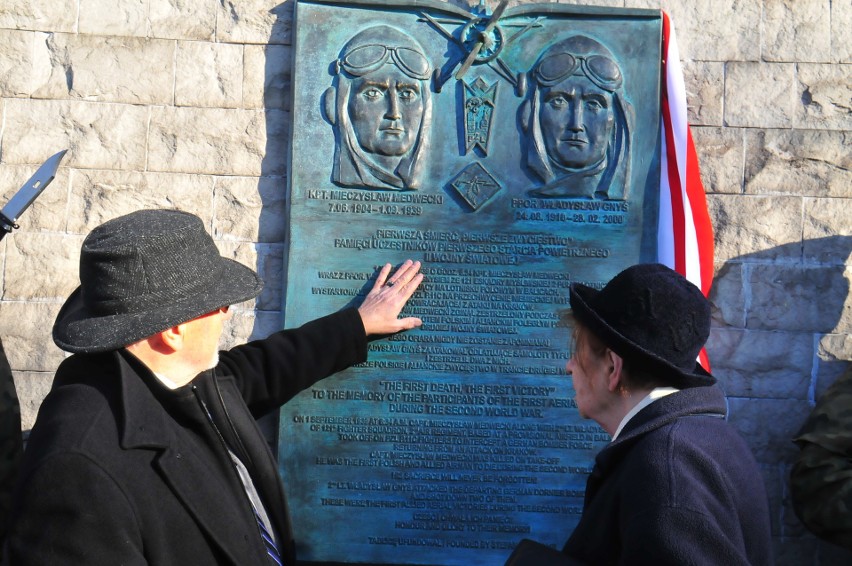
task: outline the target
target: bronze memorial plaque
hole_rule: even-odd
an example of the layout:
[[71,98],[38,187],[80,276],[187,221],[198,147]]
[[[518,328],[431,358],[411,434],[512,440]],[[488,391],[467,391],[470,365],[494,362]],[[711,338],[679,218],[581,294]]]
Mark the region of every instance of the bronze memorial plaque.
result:
[[569,332],[558,324],[572,280],[600,286],[629,264],[655,260],[659,193],[661,17],[659,11],[591,8],[555,4],[491,5],[471,12],[438,1],[303,0],[295,4],[292,117],[285,321],[289,328],[360,300],[381,264],[421,259],[426,279],[404,312],[423,318],[423,327],[371,343],[369,362],[316,384],[282,408],[279,456],[289,498],[299,559],[308,563],[423,564],[502,564],[520,538],[532,538],[560,549],[576,524],[594,455],[609,438],[594,422],[580,418],[564,368],[569,354]]

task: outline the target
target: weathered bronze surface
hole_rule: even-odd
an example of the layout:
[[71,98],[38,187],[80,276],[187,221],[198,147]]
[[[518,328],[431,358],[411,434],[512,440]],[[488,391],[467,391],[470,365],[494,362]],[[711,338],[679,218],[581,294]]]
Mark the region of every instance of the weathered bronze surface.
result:
[[627,265],[655,259],[659,180],[660,12],[590,8],[556,5],[493,6],[494,13],[470,13],[441,2],[298,1],[294,45],[291,164],[289,176],[290,229],[285,314],[288,328],[359,300],[375,277],[371,267],[412,258],[423,261],[426,280],[405,311],[424,319],[422,328],[372,343],[369,362],[319,383],[282,408],[279,456],[288,491],[300,561],[388,564],[502,564],[518,540],[526,536],[560,548],[575,525],[594,455],[609,437],[592,422],[579,418],[564,367],[570,350],[568,330],[556,326],[572,280],[600,286]]

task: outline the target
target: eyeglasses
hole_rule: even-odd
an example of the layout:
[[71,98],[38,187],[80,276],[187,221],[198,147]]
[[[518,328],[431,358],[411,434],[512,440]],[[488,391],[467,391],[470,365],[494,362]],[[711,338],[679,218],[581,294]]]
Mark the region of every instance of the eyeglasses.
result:
[[415,79],[424,80],[429,79],[431,66],[423,53],[412,48],[406,47],[391,47],[378,44],[367,44],[356,47],[344,56],[342,60],[338,60],[338,65],[350,74],[359,77],[378,69],[386,63],[390,57],[395,65],[407,75]]
[[575,56],[569,53],[558,53],[546,57],[540,61],[535,70],[536,81],[543,86],[553,86],[573,74],[579,68],[596,86],[609,91],[613,91],[621,87],[623,79],[618,65],[611,59],[603,55]]

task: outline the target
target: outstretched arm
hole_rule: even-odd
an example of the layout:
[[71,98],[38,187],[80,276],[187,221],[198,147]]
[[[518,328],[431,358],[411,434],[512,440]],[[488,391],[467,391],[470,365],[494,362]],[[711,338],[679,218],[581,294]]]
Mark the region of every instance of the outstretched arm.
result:
[[422,281],[423,276],[419,271],[422,264],[418,261],[407,260],[389,277],[392,266],[387,263],[381,270],[372,288],[358,309],[367,335],[382,334],[389,334],[417,327],[422,324],[421,318],[413,317],[398,318],[400,312]]

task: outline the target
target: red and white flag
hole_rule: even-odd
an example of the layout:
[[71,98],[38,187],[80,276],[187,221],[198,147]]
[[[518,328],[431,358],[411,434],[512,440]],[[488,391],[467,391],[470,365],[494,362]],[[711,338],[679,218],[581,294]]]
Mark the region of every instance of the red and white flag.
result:
[[[686,94],[674,29],[667,14],[663,12],[662,72],[664,77],[661,90],[662,138],[660,192],[660,207],[658,231],[658,261],[676,270],[701,289],[705,295],[709,294],[714,271],[713,261],[714,247],[713,234],[703,186],[701,181],[698,160],[687,119]],[[706,354],[702,349],[700,360],[705,369],[710,370]]]

